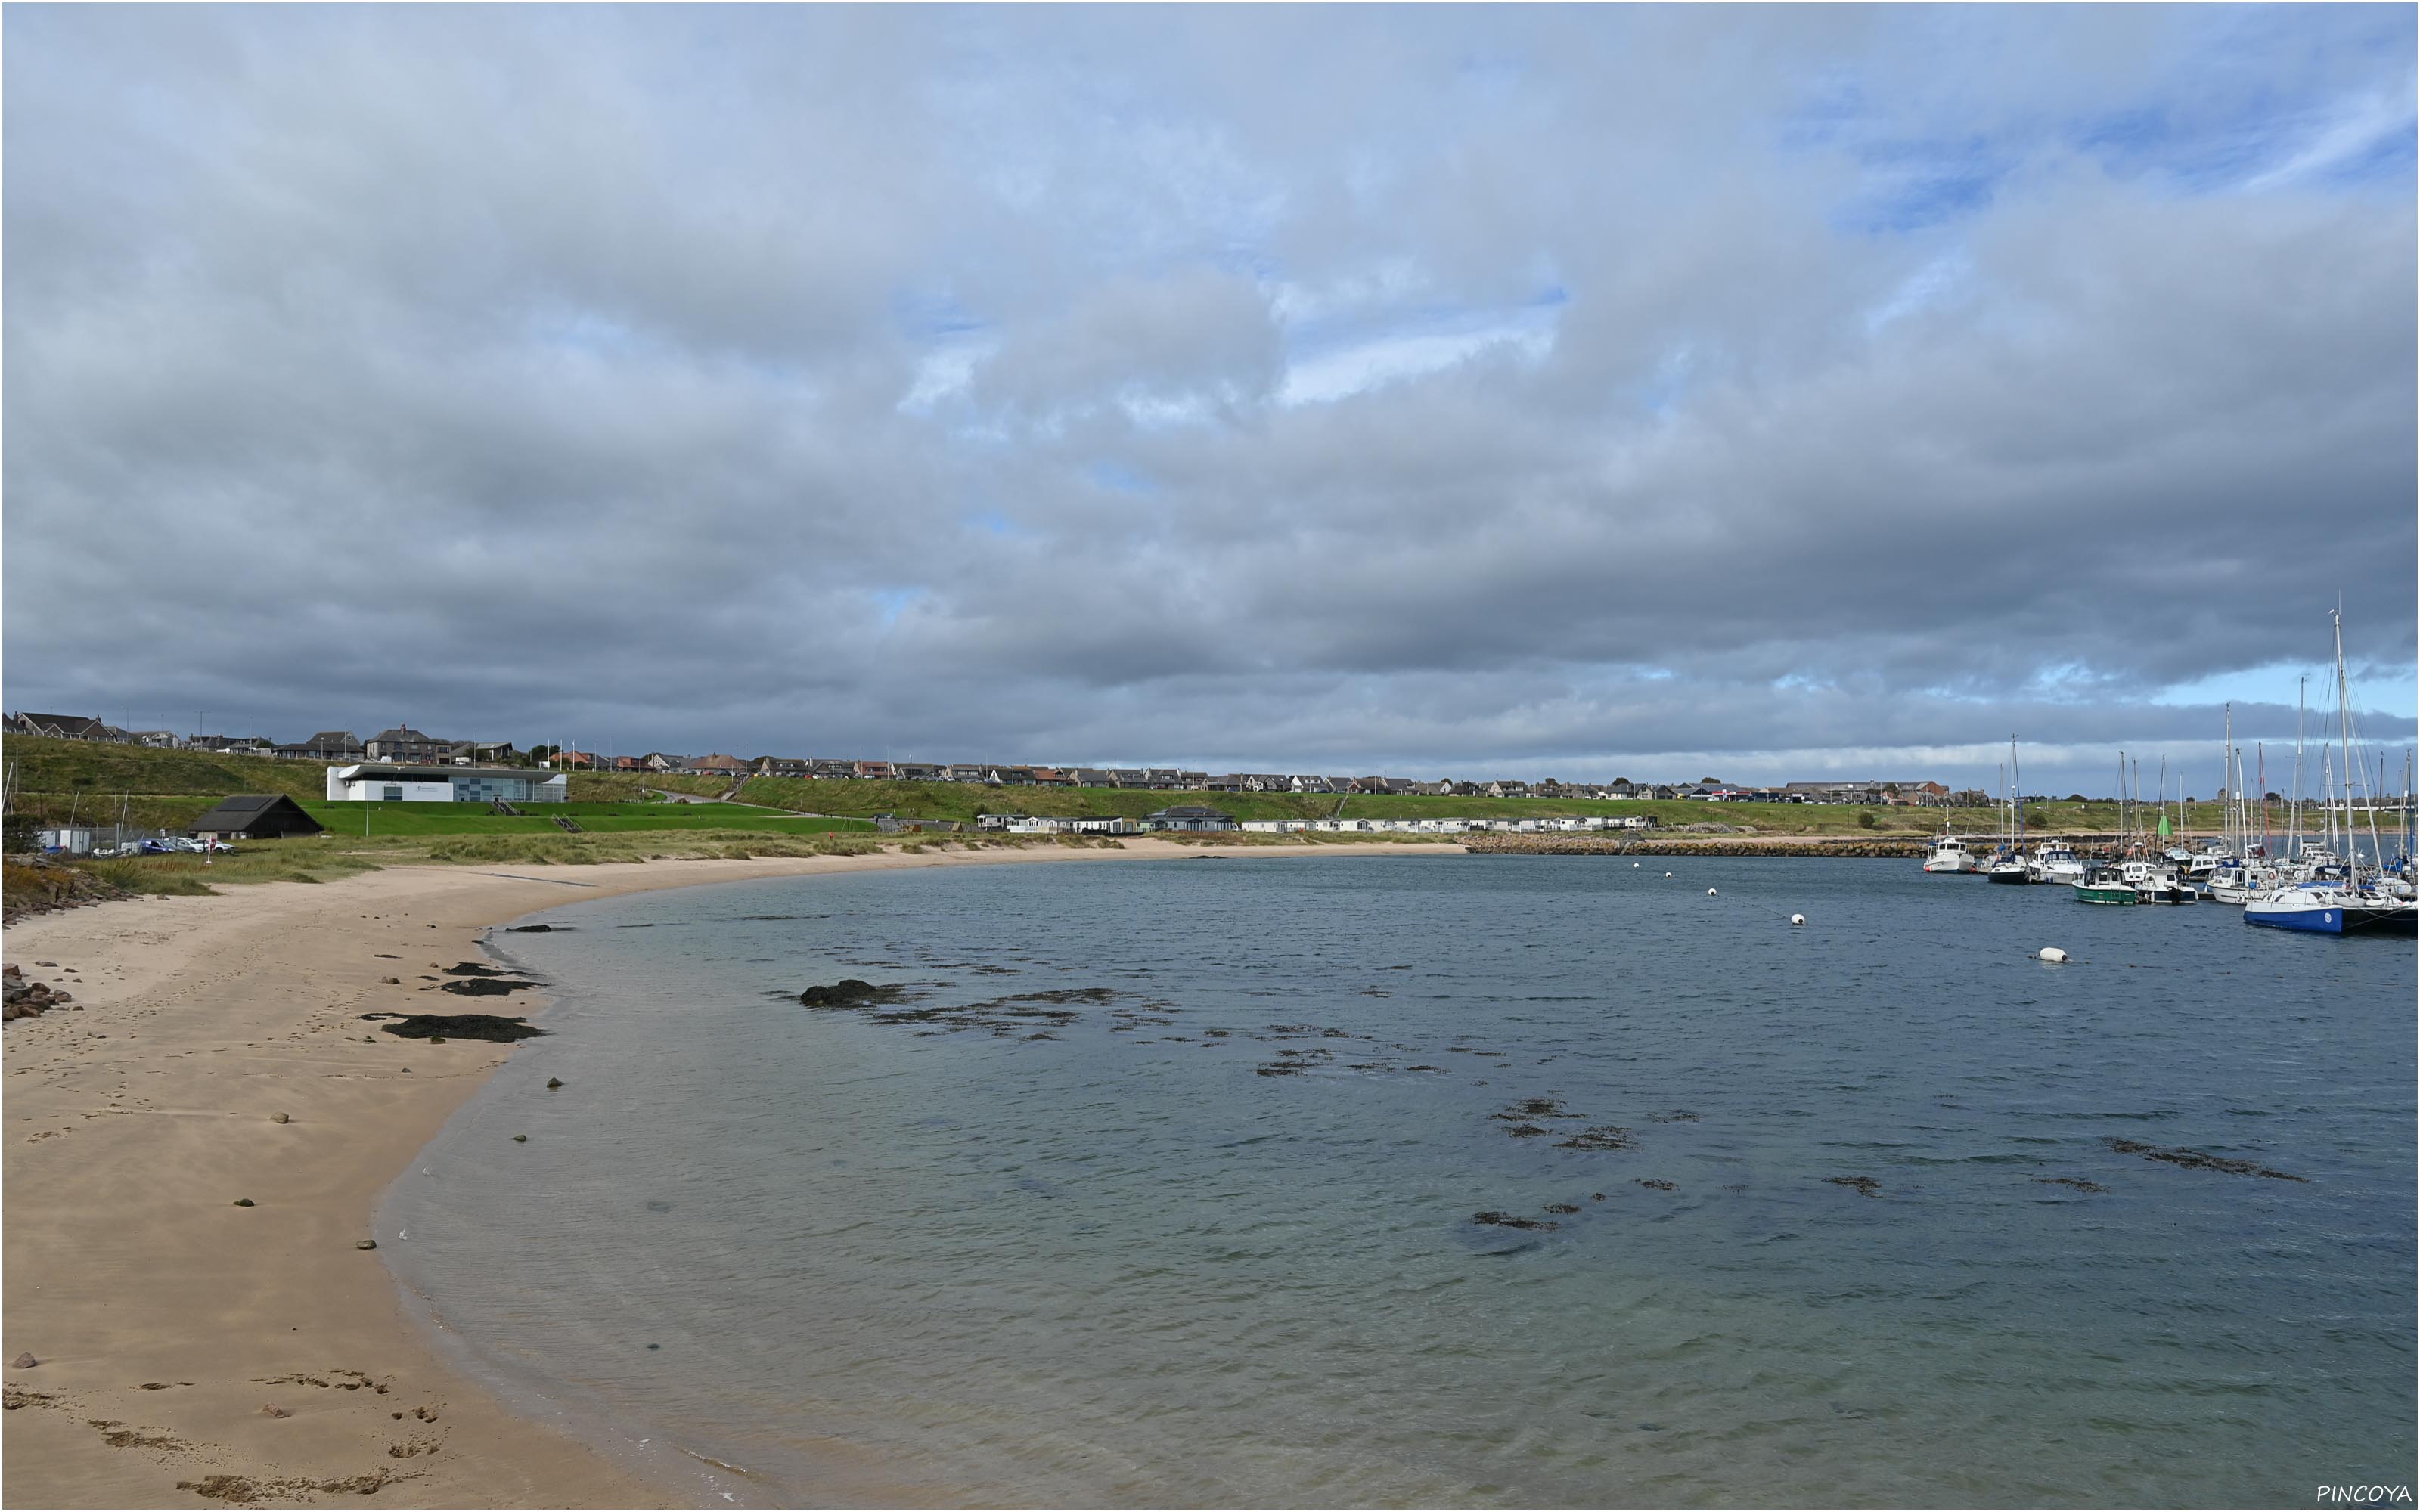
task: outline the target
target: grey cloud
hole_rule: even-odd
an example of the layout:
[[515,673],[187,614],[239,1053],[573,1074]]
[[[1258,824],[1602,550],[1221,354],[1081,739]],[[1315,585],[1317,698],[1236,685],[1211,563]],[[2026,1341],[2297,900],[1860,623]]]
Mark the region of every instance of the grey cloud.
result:
[[[44,10],[7,18],[6,584],[11,702],[182,725],[202,708],[276,733],[387,721],[638,747],[1436,769],[1549,763],[1575,776],[1673,761],[1984,751],[2012,729],[2063,751],[2216,741],[2217,710],[2155,702],[2172,685],[2322,659],[2335,594],[2372,681],[2412,681],[2415,250],[2411,170],[2241,188],[2302,152],[2343,100],[2410,92],[2408,12],[1613,11]],[[1326,403],[1283,402],[1290,363],[1411,363]],[[1500,342],[1427,369],[1402,352],[1519,314]],[[2290,734],[2289,685],[2248,687],[2238,733]],[[905,405],[954,349],[967,381]],[[2365,728],[2409,740],[2409,695]]]

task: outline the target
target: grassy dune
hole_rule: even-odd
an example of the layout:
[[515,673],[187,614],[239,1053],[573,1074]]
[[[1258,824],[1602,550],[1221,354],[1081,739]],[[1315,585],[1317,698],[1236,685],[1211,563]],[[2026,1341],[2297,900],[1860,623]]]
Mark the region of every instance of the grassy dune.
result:
[[316,801],[324,795],[326,765],[320,763],[156,749],[118,745],[13,736],[0,743],[0,761],[17,766],[17,807],[45,824],[66,823],[71,815],[81,822],[116,823],[123,796],[130,825],[181,830],[225,797],[236,794],[278,794]]

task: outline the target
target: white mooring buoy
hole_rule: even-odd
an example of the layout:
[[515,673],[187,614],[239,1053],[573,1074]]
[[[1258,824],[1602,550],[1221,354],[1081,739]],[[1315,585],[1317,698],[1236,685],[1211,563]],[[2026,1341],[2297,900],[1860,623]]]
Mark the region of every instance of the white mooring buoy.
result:
[[2068,960],[2068,954],[2063,949],[2054,947],[2045,947],[2039,951],[2039,959],[2045,963],[2055,964],[2065,964]]
[[1793,913],[1790,918],[1790,923],[1793,926],[1803,926],[1806,922],[1806,918],[1803,914]]
[[1707,892],[1707,896],[1713,897],[1717,895],[1717,888],[1710,887]]
[[1668,871],[1664,875],[1668,879],[1671,878],[1674,874],[1673,872]]

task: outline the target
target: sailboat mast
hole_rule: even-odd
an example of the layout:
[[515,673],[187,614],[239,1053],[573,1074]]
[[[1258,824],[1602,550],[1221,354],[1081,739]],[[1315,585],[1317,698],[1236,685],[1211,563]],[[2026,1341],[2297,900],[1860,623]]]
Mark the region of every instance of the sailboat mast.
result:
[[2016,747],[2017,737],[2012,733],[2010,761],[2012,810],[2014,814],[2014,830],[2018,845],[2021,850],[2024,835],[2024,818],[2022,808],[2021,779],[2018,775],[2018,763]]
[[2240,854],[2242,847],[2237,843],[2235,810],[2241,799],[2238,765],[2231,736],[2231,701],[2225,704],[2225,735],[2223,743],[2223,774],[2221,794],[2223,847],[2229,855]]
[[2262,850],[2265,856],[2269,847],[2269,826],[2268,799],[2265,785],[2265,742],[2256,742],[2257,781],[2260,790],[2259,810]]
[[2340,741],[2344,763],[2345,791],[2345,856],[2350,871],[2356,860],[2351,808],[2356,775],[2350,748],[2350,722],[2349,691],[2342,646],[2341,606],[2331,612],[2334,630],[2337,699],[2339,706]]
[[2297,735],[2295,750],[2293,791],[2289,813],[2289,826],[2291,830],[2290,852],[2292,857],[2299,860],[2303,845],[2303,812],[2304,772],[2304,731],[2307,687],[2307,673],[2298,677]]

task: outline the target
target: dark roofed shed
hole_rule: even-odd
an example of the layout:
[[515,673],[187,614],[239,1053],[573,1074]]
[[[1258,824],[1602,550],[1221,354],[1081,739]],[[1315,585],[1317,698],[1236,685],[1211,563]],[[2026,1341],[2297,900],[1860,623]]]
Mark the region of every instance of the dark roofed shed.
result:
[[320,833],[323,826],[301,808],[291,797],[282,795],[250,795],[228,797],[195,821],[187,833],[195,839],[265,839]]

